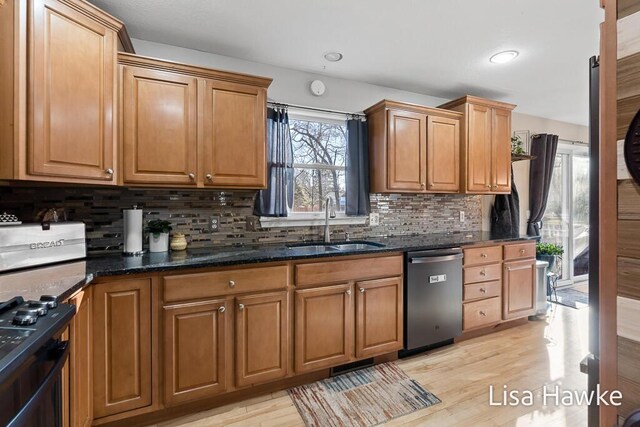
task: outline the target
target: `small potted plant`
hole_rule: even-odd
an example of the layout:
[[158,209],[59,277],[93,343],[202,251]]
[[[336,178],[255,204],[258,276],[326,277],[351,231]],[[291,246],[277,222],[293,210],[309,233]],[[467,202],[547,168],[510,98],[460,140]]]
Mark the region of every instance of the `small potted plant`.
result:
[[523,146],[523,142],[520,136],[512,136],[511,138],[512,154],[517,155],[522,155],[526,154]]
[[562,246],[551,243],[538,242],[536,245],[536,257],[538,260],[545,261],[549,263],[549,271],[552,271],[558,258],[565,252]]
[[165,220],[150,220],[144,230],[149,234],[149,248],[150,252],[167,252],[169,248],[169,234],[172,229],[170,222]]

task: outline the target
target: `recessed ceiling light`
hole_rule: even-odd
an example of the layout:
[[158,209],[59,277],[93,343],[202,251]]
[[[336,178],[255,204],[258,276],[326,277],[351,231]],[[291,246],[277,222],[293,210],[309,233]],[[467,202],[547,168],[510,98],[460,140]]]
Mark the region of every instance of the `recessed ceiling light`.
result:
[[505,51],[497,53],[490,57],[490,62],[500,64],[506,63],[511,61],[516,58],[519,54],[519,52],[514,50],[508,50],[510,51]]
[[324,54],[324,58],[328,61],[333,62],[337,62],[343,59],[343,55],[341,53],[333,51],[332,51]]

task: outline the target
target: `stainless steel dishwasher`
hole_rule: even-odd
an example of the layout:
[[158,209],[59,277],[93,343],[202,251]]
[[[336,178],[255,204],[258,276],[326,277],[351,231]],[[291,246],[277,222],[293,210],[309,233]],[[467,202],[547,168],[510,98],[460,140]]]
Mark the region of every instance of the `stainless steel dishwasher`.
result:
[[405,331],[405,353],[425,347],[434,346],[441,343],[446,344],[462,333],[462,260],[463,256],[461,248],[450,248],[406,253],[406,276],[404,321]]

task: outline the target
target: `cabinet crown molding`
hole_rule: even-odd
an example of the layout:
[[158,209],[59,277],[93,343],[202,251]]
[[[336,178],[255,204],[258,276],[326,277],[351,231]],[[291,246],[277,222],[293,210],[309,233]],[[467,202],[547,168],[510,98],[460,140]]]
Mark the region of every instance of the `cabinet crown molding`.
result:
[[463,114],[461,113],[438,108],[424,106],[417,104],[395,101],[384,99],[363,111],[367,115],[368,115],[381,109],[400,109],[406,111],[410,111],[427,115],[435,115],[441,117],[446,117],[456,119],[462,118]]
[[118,63],[121,65],[127,65],[183,74],[197,77],[248,85],[265,88],[268,88],[272,81],[271,78],[250,75],[248,74],[225,71],[209,68],[185,64],[173,61],[165,60],[127,53],[118,52]]
[[466,95],[448,102],[437,107],[443,109],[449,109],[467,103],[509,110],[513,110],[517,105],[499,101],[496,101],[470,95]]

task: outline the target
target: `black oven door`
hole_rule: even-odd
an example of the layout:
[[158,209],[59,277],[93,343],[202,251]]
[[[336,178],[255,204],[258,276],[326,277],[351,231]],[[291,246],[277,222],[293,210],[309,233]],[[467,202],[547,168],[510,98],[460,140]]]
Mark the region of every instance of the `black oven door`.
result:
[[13,375],[11,379],[0,386],[0,426],[17,427],[37,427],[62,426],[62,395],[61,372],[69,353],[69,341],[52,340],[41,349]]

